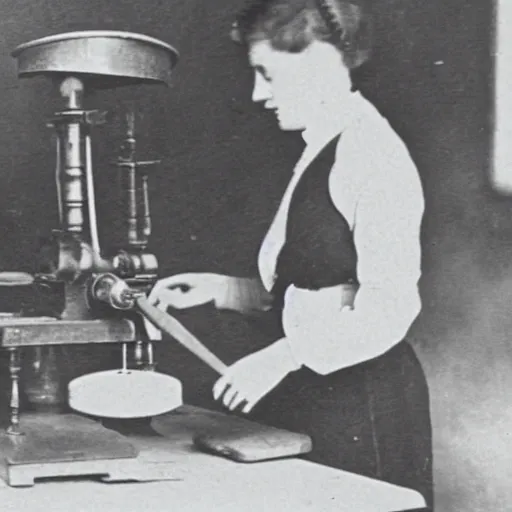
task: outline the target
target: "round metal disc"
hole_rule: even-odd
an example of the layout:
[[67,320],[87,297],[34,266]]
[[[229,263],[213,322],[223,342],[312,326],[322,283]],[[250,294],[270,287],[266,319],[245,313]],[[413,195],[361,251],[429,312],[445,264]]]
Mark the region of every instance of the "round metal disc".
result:
[[156,416],[172,410],[182,405],[182,385],[178,379],[164,374],[151,371],[131,370],[109,370],[85,375],[77,378],[70,382],[68,387],[69,395],[69,406],[75,410],[93,416],[112,418],[139,418]]
[[166,43],[148,36],[123,31],[96,31],[92,30],[59,34],[46,37],[22,44],[13,51],[12,56],[18,60],[18,76],[50,75],[77,76],[85,80],[93,79],[96,87],[107,88],[143,82],[149,83],[160,82],[169,84],[171,76],[171,71],[177,63],[179,55],[176,49]]

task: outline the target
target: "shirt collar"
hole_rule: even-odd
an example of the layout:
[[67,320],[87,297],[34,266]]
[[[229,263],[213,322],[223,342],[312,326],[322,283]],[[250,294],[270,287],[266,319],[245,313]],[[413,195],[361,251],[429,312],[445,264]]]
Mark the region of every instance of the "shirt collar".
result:
[[350,97],[348,109],[346,104],[330,105],[326,104],[319,118],[302,132],[302,137],[306,144],[306,148],[310,151],[320,150],[324,146],[331,140],[359,120],[368,108],[368,103],[359,92],[356,92]]

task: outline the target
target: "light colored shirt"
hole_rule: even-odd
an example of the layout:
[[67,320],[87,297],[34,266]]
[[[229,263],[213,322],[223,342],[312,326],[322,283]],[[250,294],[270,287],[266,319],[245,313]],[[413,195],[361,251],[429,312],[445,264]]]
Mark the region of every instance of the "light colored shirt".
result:
[[341,287],[335,286],[316,291],[299,289],[292,285],[286,291],[283,315],[285,340],[297,362],[321,374],[326,374],[379,356],[403,339],[421,309],[418,283],[421,273],[420,229],[424,208],[423,191],[416,167],[405,145],[389,124],[371,104],[355,92],[353,113],[330,111],[320,129],[306,130],[303,134],[306,145],[274,219],[260,249],[258,261],[260,276],[265,287],[270,291],[275,279],[276,260],[285,241],[286,224],[290,199],[300,178],[310,162],[333,137],[342,132],[337,146],[335,162],[330,174],[329,190],[334,205],[346,219],[352,229],[358,257],[357,272],[360,287],[356,296],[353,310],[341,309]]

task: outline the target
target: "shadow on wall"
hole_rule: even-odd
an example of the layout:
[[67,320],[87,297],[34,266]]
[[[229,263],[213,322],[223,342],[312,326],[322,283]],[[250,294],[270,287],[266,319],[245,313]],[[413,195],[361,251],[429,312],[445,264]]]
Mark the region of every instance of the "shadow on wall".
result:
[[472,274],[473,292],[459,297],[463,302],[464,316],[459,316],[458,327],[435,325],[438,315],[431,315],[427,321],[431,327],[430,333],[444,343],[433,356],[431,349],[418,345],[418,351],[429,378],[434,429],[436,497],[439,511],[506,511],[510,509],[512,471],[509,454],[512,447],[512,408],[509,394],[512,387],[510,334],[512,327],[509,304],[512,299],[512,273],[494,282],[479,283],[478,266],[466,255],[454,255],[454,263],[446,271],[453,271],[453,275]]

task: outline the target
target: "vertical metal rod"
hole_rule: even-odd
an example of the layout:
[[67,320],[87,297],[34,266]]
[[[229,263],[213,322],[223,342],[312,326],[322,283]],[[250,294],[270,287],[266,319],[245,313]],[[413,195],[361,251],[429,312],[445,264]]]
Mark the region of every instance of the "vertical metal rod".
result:
[[127,177],[128,213],[128,244],[137,244],[138,240],[137,198],[136,195],[136,165],[134,162],[126,164],[127,170]]
[[143,174],[142,177],[143,206],[143,226],[142,231],[144,238],[144,243],[147,244],[151,235],[151,230],[152,228],[151,223],[150,208],[149,197],[148,182],[148,178],[147,174]]
[[153,345],[151,341],[147,343],[148,360],[148,364],[151,366],[155,365],[154,364],[154,358]]
[[135,139],[135,112],[130,109],[126,115],[127,127],[127,131],[124,146],[126,153],[123,159],[124,160],[122,169],[125,168],[127,173],[127,214],[128,244],[137,244],[138,240],[138,224],[137,191],[135,153],[136,140]]
[[63,230],[72,232],[79,233],[83,232],[84,219],[83,210],[84,198],[82,182],[83,170],[81,155],[81,142],[80,123],[70,123],[61,128],[63,140],[60,145],[67,149],[63,150],[64,160],[64,167],[61,174],[63,193],[63,217],[64,223]]
[[10,356],[9,369],[11,380],[11,390],[10,413],[10,424],[6,432],[11,435],[21,435],[19,418],[20,414],[20,402],[19,379],[19,375],[21,370],[20,353],[19,348],[9,348]]
[[61,183],[61,161],[62,157],[61,150],[61,144],[60,137],[61,136],[57,135],[56,140],[56,162],[55,177],[57,197],[59,225],[62,226],[63,220],[62,190]]
[[91,245],[93,250],[96,254],[100,254],[100,248],[96,207],[96,203],[94,185],[94,179],[92,161],[92,146],[90,134],[87,132],[85,139],[85,169],[87,189],[87,194],[88,212],[91,241]]
[[[78,233],[83,232],[84,217],[83,208],[84,198],[82,181],[83,177],[82,144],[81,121],[71,121],[62,116],[57,122],[58,134],[61,138],[60,146],[63,162],[61,169],[61,176],[63,219],[62,230]],[[83,90],[83,83],[76,78],[70,77],[62,81],[60,88],[61,95],[67,102],[67,109],[72,110],[80,110]]]
[[135,349],[135,354],[134,356],[137,367],[141,367],[143,364],[143,342],[139,340],[139,341],[136,342]]
[[125,343],[123,343],[122,348],[122,367],[123,371],[126,371],[127,369],[127,344]]

